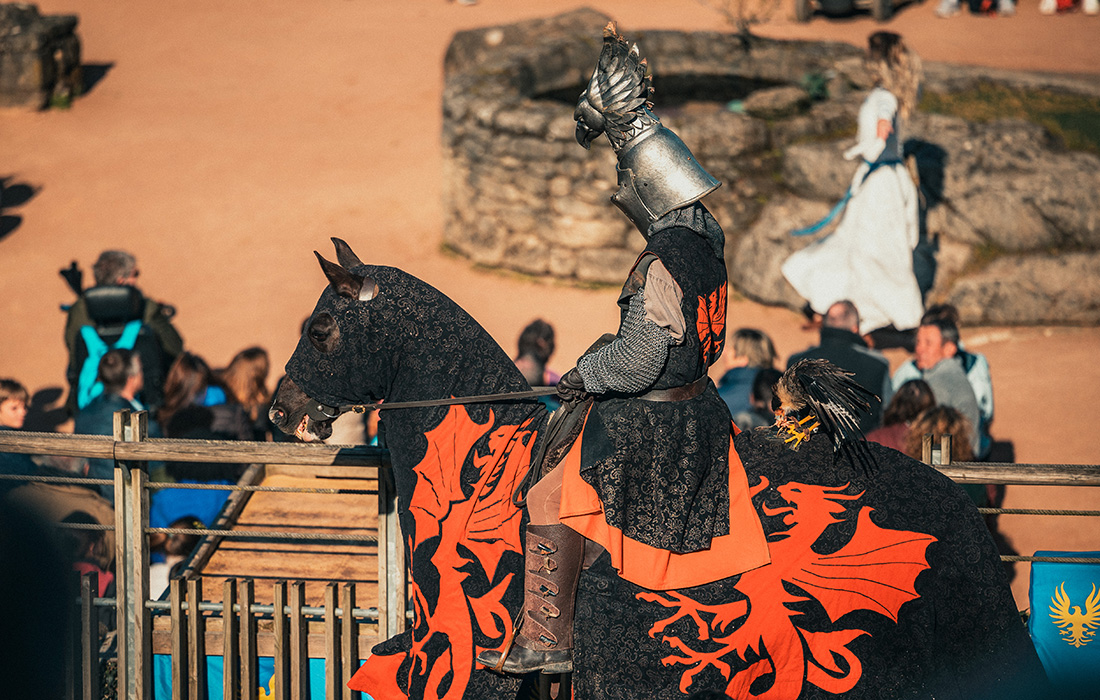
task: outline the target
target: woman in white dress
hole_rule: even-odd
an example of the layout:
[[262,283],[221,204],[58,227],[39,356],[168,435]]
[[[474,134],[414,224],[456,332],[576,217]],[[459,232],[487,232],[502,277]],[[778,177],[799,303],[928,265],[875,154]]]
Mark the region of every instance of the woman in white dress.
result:
[[866,64],[876,77],[876,86],[861,105],[858,120],[858,143],[843,154],[846,159],[863,159],[853,178],[841,219],[833,233],[790,256],[781,267],[785,277],[816,313],[823,315],[832,303],[849,299],[859,309],[861,334],[892,325],[899,331],[918,327],[923,309],[921,294],[914,274],[912,253],[919,240],[918,199],[916,188],[901,158],[898,134],[898,117],[906,118],[915,106],[921,73],[920,58],[905,46],[898,34],[878,31],[870,37]]

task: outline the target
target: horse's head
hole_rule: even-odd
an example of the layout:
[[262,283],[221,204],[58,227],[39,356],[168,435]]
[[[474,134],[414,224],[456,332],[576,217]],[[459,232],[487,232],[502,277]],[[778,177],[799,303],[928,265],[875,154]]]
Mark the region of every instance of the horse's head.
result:
[[341,411],[341,407],[383,397],[384,372],[373,372],[370,380],[358,369],[369,363],[377,348],[377,338],[371,332],[372,307],[385,306],[379,287],[369,270],[343,240],[333,238],[339,264],[330,262],[314,251],[329,282],[307,324],[297,347],[286,367],[286,376],[280,384],[269,411],[272,422],[283,431],[307,441],[322,440],[331,435],[331,422]]

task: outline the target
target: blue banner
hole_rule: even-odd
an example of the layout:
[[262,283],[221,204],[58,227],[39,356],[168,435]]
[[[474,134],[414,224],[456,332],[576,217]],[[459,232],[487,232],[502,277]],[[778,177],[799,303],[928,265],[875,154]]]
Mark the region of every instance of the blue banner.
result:
[[[154,700],[172,700],[172,672],[170,655],[155,654],[153,666],[153,678]],[[273,657],[258,657],[258,671],[259,687],[249,694],[242,693],[241,697],[250,700],[266,700],[275,696],[273,687],[274,661]],[[206,676],[208,700],[222,700],[223,664],[223,656],[207,656],[207,671]],[[309,658],[309,697],[313,700],[325,700],[325,659]],[[371,696],[358,692],[353,692],[352,697],[361,700],[372,700]]]
[[[1049,678],[1058,690],[1068,693],[1066,697],[1088,697],[1100,687],[1100,640],[1096,637],[1100,626],[1100,564],[1032,562],[1029,595],[1031,610],[1028,625],[1030,635]],[[1100,558],[1100,552],[1037,551],[1034,556]]]

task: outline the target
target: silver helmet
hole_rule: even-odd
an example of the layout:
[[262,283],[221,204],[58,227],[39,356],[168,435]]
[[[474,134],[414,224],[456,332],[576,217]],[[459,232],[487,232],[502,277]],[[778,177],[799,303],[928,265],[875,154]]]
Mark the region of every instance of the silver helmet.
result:
[[574,114],[577,141],[587,149],[599,134],[606,133],[618,159],[617,169],[619,189],[611,198],[644,235],[652,223],[669,212],[696,202],[722,184],[701,167],[686,145],[650,111],[651,79],[646,73],[648,63],[641,58],[638,48],[617,34],[614,23],[605,26],[603,48],[589,84],[581,95]]

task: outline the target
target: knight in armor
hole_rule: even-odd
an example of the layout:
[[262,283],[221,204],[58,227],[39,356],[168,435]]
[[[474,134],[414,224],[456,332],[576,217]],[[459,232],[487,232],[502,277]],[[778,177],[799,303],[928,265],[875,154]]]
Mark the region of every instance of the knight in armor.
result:
[[596,343],[558,383],[558,394],[577,426],[578,438],[557,453],[551,437],[541,479],[527,492],[526,574],[524,609],[512,644],[478,656],[480,663],[510,673],[572,671],[572,629],[575,592],[584,560],[605,550],[620,577],[652,591],[701,585],[764,565],[770,560],[762,529],[749,499],[745,474],[732,448],[732,420],[707,371],[721,354],[724,338],[727,280],[722,229],[700,200],[721,184],[701,167],[685,144],[650,111],[650,75],[636,45],[628,44],[609,23],[597,67],[575,110],[577,140],[586,149],[601,132],[606,134],[617,156],[618,191],[610,199],[641,231],[648,244],[632,268],[618,301],[621,311],[619,332]]

